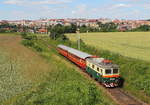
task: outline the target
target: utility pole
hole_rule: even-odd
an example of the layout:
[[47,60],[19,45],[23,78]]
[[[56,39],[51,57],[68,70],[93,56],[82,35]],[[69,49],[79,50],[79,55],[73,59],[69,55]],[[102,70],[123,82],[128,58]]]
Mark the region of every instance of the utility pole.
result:
[[77,39],[78,44],[78,48],[80,51],[80,36],[79,32],[80,34],[80,29],[78,28],[76,32],[77,33],[77,37],[78,41]]

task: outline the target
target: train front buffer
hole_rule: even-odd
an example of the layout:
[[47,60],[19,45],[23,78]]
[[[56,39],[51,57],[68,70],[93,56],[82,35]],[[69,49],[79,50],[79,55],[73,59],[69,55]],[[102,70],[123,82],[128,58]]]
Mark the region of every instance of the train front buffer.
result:
[[103,77],[102,79],[102,83],[104,86],[109,88],[110,87],[119,87],[121,83],[119,82],[121,82],[121,78],[119,77],[108,78],[107,76],[107,78]]

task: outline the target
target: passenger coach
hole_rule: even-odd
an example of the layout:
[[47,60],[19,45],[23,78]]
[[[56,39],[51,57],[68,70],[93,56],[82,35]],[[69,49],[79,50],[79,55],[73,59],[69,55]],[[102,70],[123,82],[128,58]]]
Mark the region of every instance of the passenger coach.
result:
[[90,57],[92,57],[92,55],[85,53],[75,49],[62,45],[58,45],[58,48],[57,49],[60,54],[64,56],[70,60],[83,69],[86,69],[86,59]]

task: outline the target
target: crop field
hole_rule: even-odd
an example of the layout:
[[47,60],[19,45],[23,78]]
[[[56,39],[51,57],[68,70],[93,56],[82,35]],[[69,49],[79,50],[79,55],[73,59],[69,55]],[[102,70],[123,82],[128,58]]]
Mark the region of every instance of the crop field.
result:
[[41,80],[42,76],[48,72],[51,67],[42,59],[35,53],[31,51],[27,48],[20,44],[20,40],[21,40],[19,36],[16,36],[12,35],[12,36],[5,34],[0,34],[0,103],[12,98],[12,97],[17,95],[29,89],[37,82]]
[[21,44],[21,37],[17,36],[4,35],[0,34],[0,91],[0,105],[57,105],[80,105],[78,104],[87,105],[115,105],[115,103],[105,94],[103,90],[99,88],[94,84],[92,80],[87,79],[78,72],[77,73],[78,68],[66,60],[61,56],[57,54],[55,46],[56,46],[56,43],[52,43],[52,41],[47,39],[46,41],[37,40],[33,42],[38,46],[42,47],[42,52],[38,52],[33,48],[28,48],[22,45]]
[[[83,41],[87,44],[96,47],[98,49],[108,50],[112,52],[120,54],[124,56],[125,56],[142,60],[149,61],[150,61],[150,32],[115,32],[111,33],[81,33],[80,36]],[[76,34],[67,34],[68,37],[73,41],[77,41],[77,37],[78,38]]]

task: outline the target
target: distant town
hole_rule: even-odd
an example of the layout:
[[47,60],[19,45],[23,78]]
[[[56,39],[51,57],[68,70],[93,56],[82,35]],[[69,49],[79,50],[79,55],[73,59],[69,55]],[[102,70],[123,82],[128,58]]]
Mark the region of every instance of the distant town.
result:
[[[2,20],[0,21],[0,25],[3,24],[7,23],[13,25],[20,26],[24,26],[37,28],[39,33],[43,33],[47,32],[47,31],[46,27],[53,26],[60,24],[64,26],[69,26],[73,24],[75,24],[77,26],[82,27],[80,26],[85,26],[90,27],[97,28],[99,27],[98,23],[104,24],[109,23],[115,23],[113,24],[117,25],[117,29],[120,31],[122,31],[131,30],[139,27],[143,25],[147,25],[150,26],[150,21],[148,20],[125,20],[113,19],[115,20],[109,19],[101,18],[99,19],[47,19],[31,20],[15,20],[11,21],[7,20]],[[30,29],[30,32],[32,32],[34,31]]]

